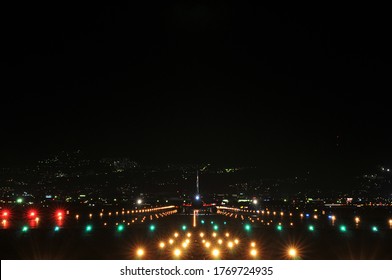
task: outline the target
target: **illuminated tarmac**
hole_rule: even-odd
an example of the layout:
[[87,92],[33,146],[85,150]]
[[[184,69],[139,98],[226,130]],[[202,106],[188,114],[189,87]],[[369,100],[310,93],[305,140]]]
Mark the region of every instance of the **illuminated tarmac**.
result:
[[24,219],[18,219],[8,209],[0,213],[3,217],[0,243],[2,247],[1,259],[251,259],[392,259],[392,218],[384,217],[370,221],[364,216],[354,216],[350,219],[322,211],[302,212],[288,212],[265,210],[253,211],[231,208],[219,208],[216,214],[205,214],[195,211],[193,215],[182,215],[179,208],[167,206],[152,209],[134,210],[120,209],[116,211],[103,209],[97,212],[57,210],[49,215],[44,215],[44,211],[30,210],[24,213]]

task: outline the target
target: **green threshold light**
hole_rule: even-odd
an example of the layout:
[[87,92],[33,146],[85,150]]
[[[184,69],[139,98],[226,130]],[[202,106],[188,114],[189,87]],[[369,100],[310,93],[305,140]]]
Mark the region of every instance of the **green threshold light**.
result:
[[122,232],[124,229],[124,225],[120,224],[119,226],[118,224],[117,230],[118,232]]

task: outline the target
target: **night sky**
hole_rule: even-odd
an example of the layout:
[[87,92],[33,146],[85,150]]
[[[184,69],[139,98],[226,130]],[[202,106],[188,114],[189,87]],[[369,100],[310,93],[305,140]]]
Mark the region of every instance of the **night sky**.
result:
[[2,24],[3,68],[1,112],[1,166],[20,164],[46,157],[58,151],[80,149],[93,156],[126,156],[145,163],[186,162],[213,162],[230,165],[258,165],[276,173],[309,170],[328,173],[332,170],[356,172],[382,164],[391,164],[391,124],[389,96],[391,92],[391,49],[390,36],[391,18],[386,7],[355,4],[349,6],[331,5],[307,6],[294,3],[287,6],[258,3],[263,1],[130,1],[122,6],[78,5],[54,1],[50,4],[28,3],[9,4],[3,7]]

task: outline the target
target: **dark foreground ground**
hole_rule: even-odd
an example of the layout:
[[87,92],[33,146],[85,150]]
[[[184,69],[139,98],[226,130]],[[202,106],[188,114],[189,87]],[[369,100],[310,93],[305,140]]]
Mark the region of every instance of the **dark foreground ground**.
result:
[[[294,258],[316,260],[333,259],[378,259],[392,259],[392,230],[387,226],[380,226],[377,231],[371,231],[371,225],[363,223],[356,227],[353,222],[347,223],[347,231],[341,233],[340,228],[341,221],[331,226],[331,221],[326,217],[315,220],[308,218],[291,218],[292,226],[288,220],[282,220],[282,229],[278,229],[278,218],[264,218],[262,224],[259,216],[230,217],[223,215],[200,215],[196,217],[196,223],[193,227],[194,217],[190,215],[176,214],[150,220],[149,214],[143,223],[141,214],[138,221],[129,225],[125,222],[123,231],[118,231],[116,223],[122,224],[123,218],[119,217],[72,221],[65,221],[62,227],[57,231],[49,224],[37,227],[31,227],[24,233],[19,226],[0,230],[0,259],[7,259],[111,259],[212,259],[290,259],[288,252],[289,248],[296,248],[298,255]],[[181,249],[181,256],[175,257],[173,253],[175,249]],[[219,249],[219,257],[212,254],[212,249]],[[138,257],[136,251],[143,248],[143,255]],[[92,231],[86,232],[86,225],[92,225]],[[249,253],[252,249],[256,250],[255,257]],[[309,225],[314,225],[314,231],[309,231]],[[164,242],[165,248],[159,248],[160,242]],[[205,245],[206,241],[212,244],[208,249]],[[182,246],[187,239],[186,249]],[[228,243],[235,244],[231,249]],[[246,231],[247,223],[251,226]],[[239,244],[233,243],[236,238]],[[265,222],[274,221],[269,225]],[[178,232],[178,238],[173,235]],[[216,231],[216,237],[211,235]],[[173,244],[168,243],[173,238]],[[154,229],[149,228],[154,224]],[[201,231],[205,236],[200,236]]]

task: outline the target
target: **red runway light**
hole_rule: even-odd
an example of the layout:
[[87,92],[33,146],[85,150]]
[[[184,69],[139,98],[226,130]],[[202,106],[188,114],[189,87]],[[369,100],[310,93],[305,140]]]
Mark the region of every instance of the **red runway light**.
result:
[[64,211],[60,210],[59,209],[56,213],[56,217],[59,219],[62,219],[64,216]]
[[7,211],[3,211],[2,213],[2,217],[6,218],[9,217],[9,212]]
[[37,211],[35,210],[30,210],[27,214],[28,218],[33,219],[35,219],[38,215],[37,216]]

